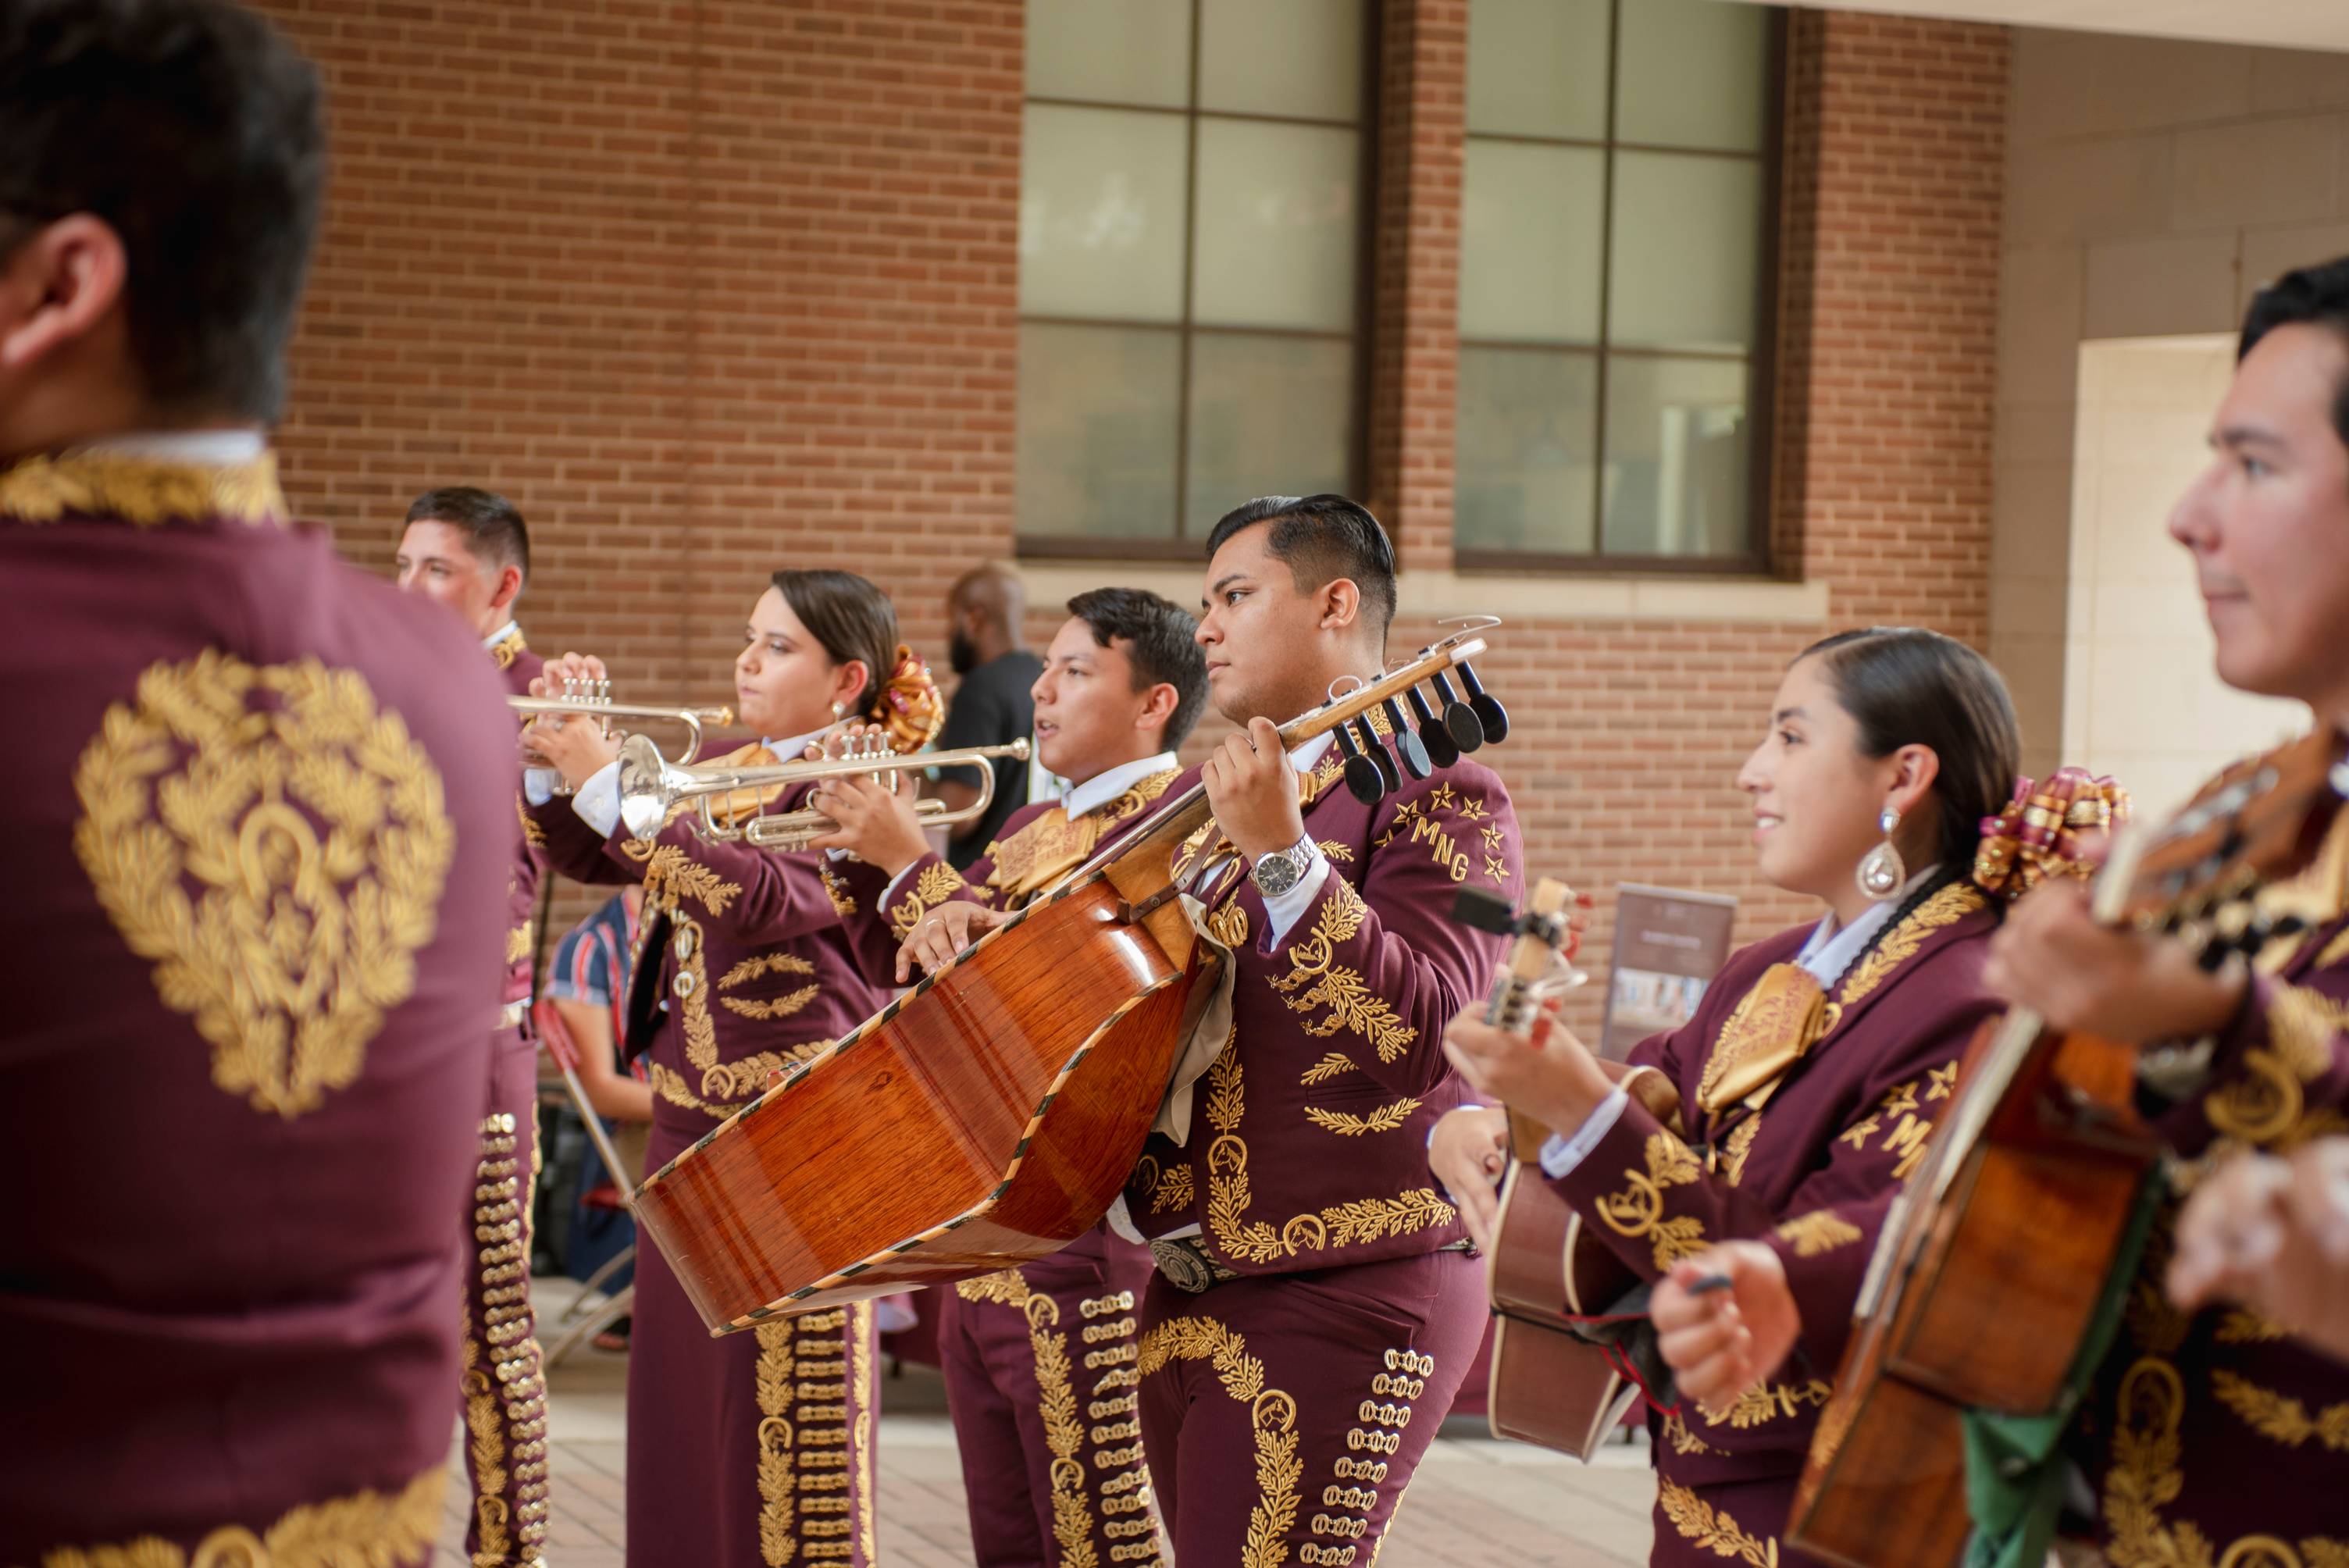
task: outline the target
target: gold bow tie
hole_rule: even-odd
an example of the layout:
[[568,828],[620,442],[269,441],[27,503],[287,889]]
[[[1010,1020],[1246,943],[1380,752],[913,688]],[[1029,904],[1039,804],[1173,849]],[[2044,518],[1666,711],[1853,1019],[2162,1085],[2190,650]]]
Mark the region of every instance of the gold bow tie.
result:
[[1781,963],[1773,965],[1736,1006],[1710,1055],[1699,1088],[1699,1104],[1708,1117],[1715,1116],[1778,1078],[1800,1059],[1823,1033],[1826,995],[1816,978],[1797,964]]

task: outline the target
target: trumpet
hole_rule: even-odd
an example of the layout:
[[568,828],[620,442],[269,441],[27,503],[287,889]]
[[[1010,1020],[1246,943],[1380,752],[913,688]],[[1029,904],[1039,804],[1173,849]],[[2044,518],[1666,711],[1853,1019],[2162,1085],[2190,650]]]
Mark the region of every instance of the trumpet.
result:
[[[667,762],[646,737],[631,736],[622,744],[618,779],[622,819],[633,838],[648,838],[658,832],[676,806],[689,801],[698,804],[697,830],[712,841],[740,841],[764,849],[796,851],[837,828],[833,820],[812,809],[750,818],[738,824],[719,821],[712,806],[718,799],[740,790],[778,793],[801,781],[885,773],[893,792],[905,773],[920,769],[982,764],[999,758],[1028,759],[1030,742],[1023,738],[1003,745],[901,755],[884,749],[831,758],[728,769],[682,767]],[[994,791],[994,769],[982,766],[978,797],[967,807],[951,810],[934,798],[916,801],[916,815],[923,829],[956,826],[979,819],[989,808]]]
[[[676,707],[614,703],[609,698],[609,681],[565,680],[562,696],[509,696],[510,709],[530,719],[548,716],[595,717],[607,736],[614,719],[668,722],[682,726],[687,734],[682,754],[690,758],[702,746],[704,725],[721,728],[734,722],[730,707]],[[558,785],[557,793],[569,793],[567,787]]]

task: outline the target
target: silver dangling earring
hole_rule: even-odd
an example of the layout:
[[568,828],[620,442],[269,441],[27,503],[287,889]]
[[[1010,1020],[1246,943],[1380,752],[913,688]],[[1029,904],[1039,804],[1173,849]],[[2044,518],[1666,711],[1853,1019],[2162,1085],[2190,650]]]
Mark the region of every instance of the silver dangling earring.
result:
[[844,711],[844,705],[841,702],[835,701],[831,704],[831,713],[835,721],[842,717]]
[[1882,900],[1894,894],[1908,881],[1908,870],[1891,838],[1902,820],[1899,811],[1888,806],[1878,819],[1885,839],[1862,858],[1856,870],[1855,880],[1859,890],[1873,900]]

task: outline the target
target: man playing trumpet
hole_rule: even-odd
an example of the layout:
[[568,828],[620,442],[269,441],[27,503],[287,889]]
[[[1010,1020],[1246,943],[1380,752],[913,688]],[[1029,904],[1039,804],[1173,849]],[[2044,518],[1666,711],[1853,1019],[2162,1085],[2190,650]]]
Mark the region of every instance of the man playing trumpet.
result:
[[[488,1113],[481,1124],[473,1195],[464,1211],[466,1268],[461,1413],[469,1436],[462,1450],[474,1492],[466,1541],[469,1560],[479,1568],[541,1561],[549,1508],[544,1392],[530,1287],[531,1194],[539,1160],[536,1134],[536,1054],[529,1026],[536,900],[544,868],[543,836],[523,813],[517,795],[518,829],[508,871],[502,996],[491,1052]],[[510,694],[528,694],[545,662],[528,649],[512,611],[529,572],[529,537],[523,517],[510,500],[478,488],[452,487],[429,490],[411,502],[396,559],[398,587],[442,603],[461,617],[494,662]]]

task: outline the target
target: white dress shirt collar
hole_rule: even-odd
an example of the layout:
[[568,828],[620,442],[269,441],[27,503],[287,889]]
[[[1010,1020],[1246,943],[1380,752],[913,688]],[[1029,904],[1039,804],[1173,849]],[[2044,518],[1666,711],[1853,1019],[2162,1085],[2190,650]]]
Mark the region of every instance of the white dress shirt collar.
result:
[[1114,800],[1141,780],[1178,767],[1177,757],[1170,750],[1115,766],[1068,789],[1060,803],[1071,819],[1083,815]]
[[510,619],[483,639],[484,649],[492,649],[508,636],[521,634],[517,620]]
[[239,428],[223,429],[125,432],[97,438],[80,444],[80,449],[195,465],[222,466],[252,461],[266,450],[265,437],[257,430]]
[[1832,988],[1900,906],[1913,893],[1933,876],[1939,866],[1930,866],[1912,876],[1894,895],[1874,903],[1847,926],[1838,927],[1833,912],[1824,917],[1806,940],[1795,962],[1812,974],[1823,988]]

